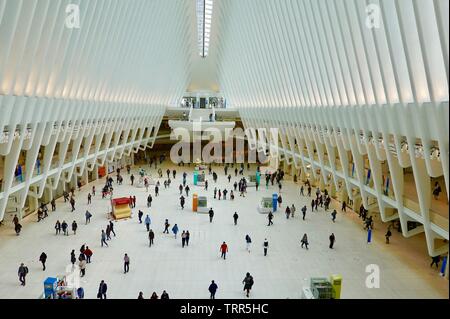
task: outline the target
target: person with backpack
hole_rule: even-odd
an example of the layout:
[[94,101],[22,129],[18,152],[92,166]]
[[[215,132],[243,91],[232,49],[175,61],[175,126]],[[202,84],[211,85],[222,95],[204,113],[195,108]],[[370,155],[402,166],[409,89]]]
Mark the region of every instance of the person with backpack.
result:
[[90,224],[90,218],[91,220],[92,214],[88,211],[86,210],[85,216],[86,222],[86,226],[89,222]]
[[218,288],[217,284],[216,284],[213,279],[208,289],[210,293],[210,299],[215,299],[215,295]]
[[233,216],[234,224],[235,225],[237,225],[237,221],[239,216],[238,215],[236,211]]
[[174,234],[175,239],[177,238],[177,234],[179,229],[178,228],[177,224],[175,224],[172,229],[172,231]]
[[164,233],[165,233],[169,234],[169,230],[168,229],[170,225],[168,221],[168,219],[166,219],[165,222],[164,226],[165,224],[165,228],[163,232]]
[[184,210],[185,200],[184,196],[182,195],[181,194],[180,201],[180,205],[182,209],[183,210]]
[[335,223],[337,212],[335,208],[331,214],[333,223]]
[[305,233],[302,238],[301,241],[301,247],[302,249],[305,244],[307,251],[308,249],[308,243],[309,245],[308,241],[307,234]]
[[242,290],[246,291],[246,297],[249,297],[250,290],[251,290],[254,283],[254,279],[253,278],[250,274],[251,273],[247,273],[245,278],[244,278],[242,282],[244,285],[244,289]]
[[69,235],[68,232],[68,224],[63,220],[62,224],[61,225],[62,230],[65,236],[66,235],[68,236]]
[[29,271],[27,266],[23,265],[25,264],[23,263],[22,262],[18,270],[19,281],[20,281],[22,286],[25,286],[26,282],[26,275],[27,275]]
[[47,259],[47,255],[44,253],[46,252],[42,252],[39,258],[39,261],[42,263],[43,267],[43,271],[47,270],[46,269],[46,268],[45,264]]

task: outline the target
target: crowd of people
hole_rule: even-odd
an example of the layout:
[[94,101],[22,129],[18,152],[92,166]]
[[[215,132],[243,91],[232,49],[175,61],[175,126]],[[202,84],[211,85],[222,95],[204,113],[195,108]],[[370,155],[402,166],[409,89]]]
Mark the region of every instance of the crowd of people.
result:
[[[214,200],[235,200],[234,192],[239,191],[241,197],[245,197],[248,191],[248,182],[244,176],[244,165],[234,167],[234,176],[239,177],[239,181],[235,180],[232,185],[232,175],[228,172],[234,165],[225,164],[224,169],[224,175],[233,188],[229,190],[225,188],[219,189],[215,186],[212,192]],[[300,197],[311,197],[311,213],[322,211],[326,212],[330,209],[331,197],[326,188],[322,190],[317,187],[313,196],[311,183],[307,181],[300,186]],[[91,262],[92,250],[84,243],[80,249],[80,255],[76,258],[74,249],[70,254],[70,261],[73,266],[78,265],[81,277],[85,277],[87,267]],[[281,168],[272,173],[265,173],[266,188],[276,183],[278,190],[277,204],[281,208],[283,204],[282,191],[285,173]],[[138,210],[138,220],[140,224],[144,223],[146,228],[149,247],[155,246],[155,233],[151,226],[152,222],[149,213],[143,218],[144,214],[143,210]],[[101,247],[108,247],[116,233],[111,219],[105,229],[101,229],[100,240]],[[182,184],[179,185],[180,205],[183,211],[187,199],[183,196],[189,197],[190,188],[187,182],[187,172],[182,172]],[[361,205],[359,215],[368,231],[373,228],[373,217],[368,215],[368,211]],[[109,174],[102,189],[102,200],[109,195],[112,199],[114,180]],[[62,234],[69,237],[69,225],[64,219],[61,223],[58,219],[54,227],[56,235]],[[246,297],[249,297],[254,283],[253,276],[247,273],[243,281]],[[71,194],[64,192],[64,202],[69,202],[72,211],[75,211],[75,190],[71,189]],[[25,286],[25,278],[28,273],[28,267],[21,263],[18,271],[20,284]],[[167,178],[164,182],[164,189],[169,188],[171,183],[171,177],[176,180],[177,170],[166,169]],[[286,219],[293,219],[297,209],[293,202],[284,209]],[[181,232],[181,248],[189,247],[190,232],[186,229]],[[106,299],[107,285],[102,279],[99,286],[97,297],[101,299]],[[215,298],[219,286],[213,279],[208,288],[211,300]],[[299,247],[309,250],[310,243],[306,232],[300,239]],[[229,247],[224,240],[219,248],[220,258],[226,259]],[[124,275],[130,271],[130,256],[125,252],[123,259]],[[48,215],[48,210],[45,204],[38,209],[38,222]],[[168,293],[164,290],[160,297],[155,291],[149,299],[169,299]],[[262,252],[264,256],[268,256],[269,242],[266,237],[262,244]],[[252,240],[249,233],[245,237],[246,251],[251,252]],[[329,236],[329,248],[333,249],[336,242],[336,235],[332,232]],[[47,259],[46,253],[42,252],[39,258],[45,272]],[[212,174],[213,182],[217,183],[218,175],[209,165],[208,170],[208,176]],[[95,195],[95,185],[87,197],[87,204],[90,205]],[[176,222],[170,229],[175,239],[180,230]],[[127,172],[130,177],[130,184],[134,185],[135,179],[130,166],[127,166]],[[273,226],[274,214],[271,210],[267,216],[268,222],[267,226]],[[163,234],[169,234],[170,221],[165,218]],[[130,195],[130,209],[136,208],[136,195]],[[123,181],[120,169],[116,169],[117,175],[116,184],[121,185]],[[14,221],[16,232],[19,235],[21,226],[16,215]],[[71,224],[71,230],[75,236],[79,224],[74,220]],[[301,209],[303,222],[305,221],[308,208],[305,204]],[[153,196],[149,193],[146,200],[148,209],[152,206]],[[335,224],[337,216],[337,210],[333,209],[331,213],[331,221]],[[86,209],[86,226],[90,223],[92,213]],[[154,196],[158,197],[160,184],[159,179],[155,185]],[[235,211],[232,216],[234,224],[237,227],[239,215]],[[210,223],[213,223],[214,211],[211,207],[208,213]],[[386,243],[389,243],[389,238],[392,234],[389,228],[386,234]],[[341,211],[345,213],[347,206],[345,200],[342,204]],[[163,178],[163,172],[160,167],[157,172],[159,178]],[[56,209],[56,202],[52,199],[52,212]],[[138,294],[138,299],[145,299],[142,291]],[[208,191],[208,181],[205,179],[205,191]],[[258,191],[259,183],[257,180],[254,190]],[[435,258],[431,266],[440,262]],[[157,162],[155,158],[151,163],[157,166]],[[146,187],[148,193],[148,181],[144,181]],[[261,174],[259,166],[256,171]]]

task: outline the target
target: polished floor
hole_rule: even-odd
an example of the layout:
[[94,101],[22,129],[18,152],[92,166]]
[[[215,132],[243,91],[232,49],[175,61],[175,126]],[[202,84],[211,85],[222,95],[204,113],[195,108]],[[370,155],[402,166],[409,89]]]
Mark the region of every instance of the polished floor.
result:
[[[335,273],[343,276],[342,298],[449,298],[448,280],[439,276],[438,271],[429,267],[430,259],[426,254],[425,239],[418,236],[406,239],[394,230],[390,246],[384,243],[385,225],[376,220],[374,242],[366,244],[366,235],[355,213],[338,214],[336,223],[332,223],[329,211],[310,212],[310,198],[299,196],[299,187],[291,181],[286,181],[282,190],[283,202],[281,209],[275,216],[273,226],[267,227],[267,216],[256,211],[261,198],[277,191],[277,187],[262,188],[257,192],[251,187],[245,199],[236,194],[235,200],[212,200],[214,186],[231,190],[235,177],[228,183],[221,166],[214,167],[219,176],[218,184],[214,184],[211,176],[207,177],[210,185],[207,195],[202,187],[192,185],[192,166],[177,167],[177,177],[168,190],[163,187],[167,165],[163,165],[164,176],[161,180],[160,196],[155,198],[153,186],[149,188],[154,198],[151,209],[146,209],[146,189],[129,185],[129,177],[125,172],[123,185],[114,185],[115,191],[114,197],[137,195],[137,205],[132,219],[115,222],[116,237],[109,241],[109,247],[100,248],[100,232],[108,225],[107,214],[110,208],[109,200],[102,199],[98,192],[91,205],[87,205],[87,194],[94,183],[100,191],[104,178],[82,188],[81,192],[76,191],[76,211],[71,214],[69,205],[61,200],[57,200],[57,211],[37,224],[35,215],[27,217],[20,236],[16,236],[10,223],[0,227],[0,298],[40,298],[45,277],[65,274],[66,265],[70,265],[70,251],[74,248],[78,256],[80,245],[87,244],[93,251],[92,263],[88,265],[85,277],[80,280],[87,298],[95,298],[100,280],[105,280],[108,285],[108,298],[136,298],[141,290],[148,299],[154,290],[159,296],[165,288],[171,298],[209,298],[208,287],[211,280],[215,280],[219,287],[216,298],[245,298],[241,283],[247,271],[252,274],[255,282],[250,298],[301,298],[302,287],[308,285],[310,277],[328,277]],[[191,209],[192,196],[194,192],[206,194],[215,212],[213,223],[209,222],[208,214],[193,213]],[[181,239],[162,233],[166,217],[173,226],[176,222],[181,230],[189,230],[191,234],[189,247],[181,248]],[[145,224],[138,224],[137,215],[138,208],[151,215],[152,223],[151,228],[156,232],[155,245],[149,248]],[[75,219],[79,225],[78,233],[67,237],[54,234],[54,225],[57,219],[70,223]],[[366,288],[366,267],[369,263],[380,266],[380,288]],[[187,180],[191,189],[184,211],[179,206],[179,187],[184,169],[188,174]],[[17,273],[20,262],[26,263],[30,270],[25,287],[20,286]],[[286,204],[295,204],[297,210],[295,218],[286,219],[284,212]],[[229,252],[226,260],[220,259],[219,246],[224,241],[228,242]],[[131,259],[130,272],[123,274],[123,254],[127,252]],[[309,235],[310,250],[300,249],[300,240],[304,232]],[[44,273],[38,259],[43,250],[48,256],[47,269]],[[251,253],[247,252],[244,238],[247,233],[252,237],[253,245]],[[84,213],[88,209],[94,214],[90,224],[84,225]],[[328,249],[328,237],[333,232],[336,237],[335,249]],[[302,221],[300,209],[305,204],[308,208],[306,221]],[[268,257],[263,255],[263,242],[266,237],[269,242]],[[238,225],[234,226],[232,215],[236,210],[239,215]],[[154,168],[150,171],[154,177],[156,173]],[[133,170],[137,177],[138,166]]]

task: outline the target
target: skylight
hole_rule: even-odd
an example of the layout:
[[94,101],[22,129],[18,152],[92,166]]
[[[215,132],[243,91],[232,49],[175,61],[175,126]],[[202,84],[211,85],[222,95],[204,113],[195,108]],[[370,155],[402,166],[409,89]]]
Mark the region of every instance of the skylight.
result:
[[211,29],[212,16],[213,4],[213,0],[197,0],[197,15],[198,37],[198,43],[200,56],[204,58],[208,55],[210,39]]

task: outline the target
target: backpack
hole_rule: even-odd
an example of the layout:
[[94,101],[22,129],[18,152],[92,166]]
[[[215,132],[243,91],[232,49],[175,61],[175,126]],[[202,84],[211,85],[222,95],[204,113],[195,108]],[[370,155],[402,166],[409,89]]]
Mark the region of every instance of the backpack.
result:
[[254,282],[253,278],[251,275],[248,283],[250,286],[253,286]]
[[28,274],[29,270],[28,267],[25,266],[24,268],[25,274]]

